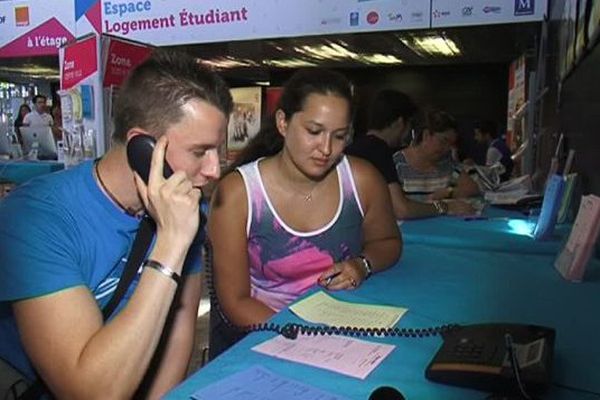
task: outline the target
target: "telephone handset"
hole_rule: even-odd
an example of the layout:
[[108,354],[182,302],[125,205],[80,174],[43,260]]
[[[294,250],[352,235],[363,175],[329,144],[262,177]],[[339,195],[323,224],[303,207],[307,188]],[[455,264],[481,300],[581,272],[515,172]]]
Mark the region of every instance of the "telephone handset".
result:
[[[151,161],[156,142],[155,138],[146,134],[140,134],[131,138],[127,144],[127,156],[129,165],[142,179],[146,184],[148,183]],[[169,164],[164,160],[163,174],[166,179],[171,176],[173,172]]]
[[[147,185],[149,177],[152,156],[156,144],[156,139],[150,135],[144,134],[139,134],[130,139],[127,145],[127,158],[130,166],[142,179]],[[173,171],[165,158],[163,166],[163,175],[165,179],[169,178],[173,173]],[[200,208],[200,229],[203,228],[206,222],[206,217]]]
[[430,380],[446,384],[461,386],[483,390],[506,392],[510,390],[515,391],[525,387],[529,390],[536,391],[544,390],[551,383],[551,375],[555,330],[547,327],[532,325],[490,323],[464,326],[443,334],[444,342],[426,369],[425,376]]

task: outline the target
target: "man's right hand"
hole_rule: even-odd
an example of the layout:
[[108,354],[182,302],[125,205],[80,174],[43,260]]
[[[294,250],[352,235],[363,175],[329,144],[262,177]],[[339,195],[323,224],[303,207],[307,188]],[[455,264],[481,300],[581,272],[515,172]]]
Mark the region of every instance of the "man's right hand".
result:
[[166,180],[162,174],[167,144],[167,138],[164,134],[157,142],[152,157],[148,183],[147,186],[139,176],[135,173],[135,180],[138,191],[146,209],[157,224],[157,236],[166,238],[169,242],[182,244],[188,247],[196,236],[199,226],[199,204],[202,193],[199,188],[194,188],[191,181],[187,177],[185,171],[178,171]]

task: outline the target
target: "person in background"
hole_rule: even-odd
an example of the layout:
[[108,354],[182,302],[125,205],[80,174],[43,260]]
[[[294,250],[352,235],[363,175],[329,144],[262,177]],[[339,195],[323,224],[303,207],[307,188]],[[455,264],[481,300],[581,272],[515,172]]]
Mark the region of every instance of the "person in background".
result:
[[37,95],[33,97],[34,109],[25,116],[23,120],[23,126],[35,127],[46,126],[52,126],[54,122],[52,116],[47,113],[47,100],[46,96],[42,95]]
[[29,113],[31,112],[31,108],[26,104],[22,104],[19,108],[18,112],[17,117],[14,122],[15,132],[19,141],[19,143],[23,143],[22,142],[21,134],[19,128],[23,126],[24,117]]
[[346,154],[357,156],[370,162],[379,171],[386,181],[390,195],[395,216],[398,219],[413,219],[440,215],[440,210],[445,210],[452,215],[471,214],[475,211],[469,203],[462,201],[448,202],[448,207],[442,209],[430,202],[415,201],[407,197],[398,179],[393,157],[394,150],[398,148],[410,130],[412,117],[416,114],[417,108],[409,97],[400,91],[392,90],[383,90],[376,95],[370,107],[369,114],[368,130],[365,135],[357,136],[351,145],[347,147]]
[[514,165],[509,148],[503,138],[499,136],[496,125],[493,121],[485,120],[478,122],[475,126],[475,139],[477,142],[487,146],[486,159],[485,165],[490,166],[500,162],[504,167],[505,171],[500,177],[501,181],[508,180],[511,176]]
[[53,123],[51,127],[54,139],[58,141],[63,139],[62,126],[62,115],[61,106],[59,102],[55,102],[51,108],[51,115],[53,119]]
[[[213,72],[203,68],[189,55],[158,51],[133,70],[120,90],[115,106],[113,142],[109,151],[97,160],[84,162],[67,170],[42,176],[20,186],[0,203],[0,357],[31,381],[38,375],[56,398],[104,399],[161,398],[185,377],[192,351],[200,292],[200,257],[202,234],[199,230],[201,187],[220,175],[218,149],[225,139],[232,99],[226,83]],[[103,322],[101,309],[109,302],[122,275],[142,215],[147,211],[157,224],[153,243],[127,292],[108,321]],[[152,158],[147,185],[129,166],[126,153],[127,142],[140,133],[158,138]],[[167,161],[175,173],[167,179],[163,175],[163,166]]]
[[455,119],[448,113],[441,111],[430,111],[423,115],[416,125],[415,132],[415,139],[410,146],[394,154],[394,161],[399,181],[408,197],[417,201],[432,201],[435,207],[439,209],[440,214],[448,213],[450,199],[464,198],[477,195],[479,191],[477,184],[453,161],[450,152],[451,148],[455,143],[457,136]]
[[[221,180],[213,196],[208,226],[213,252],[215,287],[220,308],[231,322],[238,326],[248,326],[264,322],[315,285],[331,290],[351,290],[357,288],[369,276],[393,265],[401,254],[402,242],[394,217],[386,184],[375,168],[365,160],[344,156],[351,129],[352,90],[349,81],[341,74],[323,68],[298,70],[285,85],[271,125],[264,129],[249,143],[234,165],[235,169]],[[240,337],[230,332],[223,321],[215,317],[211,322],[210,349],[212,359]]]

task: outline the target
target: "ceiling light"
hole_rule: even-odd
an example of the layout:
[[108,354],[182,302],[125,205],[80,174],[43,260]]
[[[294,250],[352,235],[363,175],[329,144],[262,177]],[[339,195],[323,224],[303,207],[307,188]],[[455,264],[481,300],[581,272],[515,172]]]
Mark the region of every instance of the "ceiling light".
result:
[[381,54],[378,53],[374,54],[367,54],[359,56],[358,60],[368,64],[400,64],[404,62],[402,60],[393,55]]
[[413,36],[401,37],[401,41],[408,47],[420,56],[440,56],[453,57],[461,55],[461,51],[453,40],[442,35],[430,35],[426,36]]
[[42,67],[34,65],[27,64],[21,67],[11,67],[5,66],[0,68],[0,74],[12,74],[23,75],[33,79],[42,79],[57,80],[60,78],[58,69],[49,67]]
[[293,48],[295,51],[303,55],[319,60],[328,60],[351,59],[355,59],[359,55],[349,50],[340,44],[329,42],[328,44],[316,46],[309,46],[309,45]]
[[285,68],[291,68],[308,67],[318,65],[313,62],[301,59],[281,59],[277,60],[263,60],[263,64],[270,66]]
[[205,59],[198,59],[198,62],[206,66],[217,69],[224,69],[244,67],[249,67],[258,66],[257,62],[247,59],[239,59],[232,57],[229,56],[225,57],[221,57],[207,60]]

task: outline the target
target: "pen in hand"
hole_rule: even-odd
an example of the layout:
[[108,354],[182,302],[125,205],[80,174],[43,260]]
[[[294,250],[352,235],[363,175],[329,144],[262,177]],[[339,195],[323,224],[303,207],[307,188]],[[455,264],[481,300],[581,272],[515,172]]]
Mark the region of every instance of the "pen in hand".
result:
[[334,273],[333,274],[326,278],[324,286],[327,287],[328,287],[334,278],[340,275],[342,271],[338,271]]

